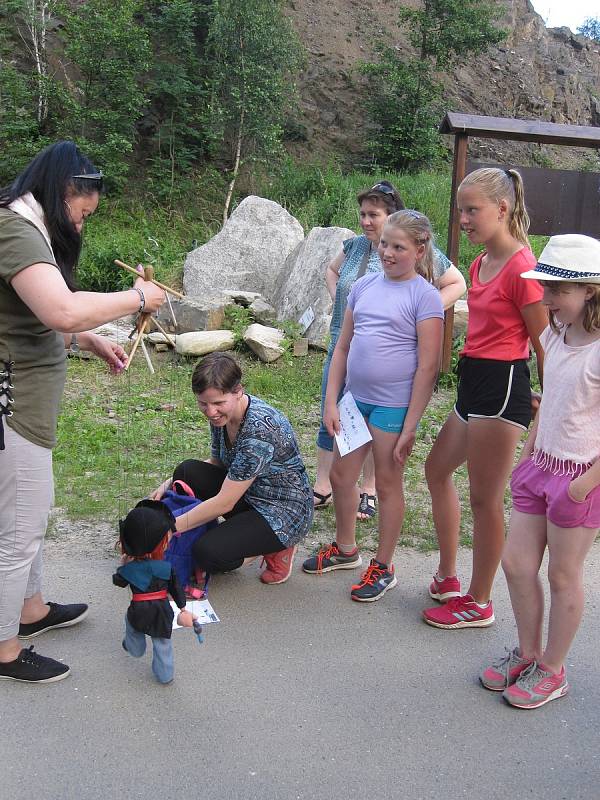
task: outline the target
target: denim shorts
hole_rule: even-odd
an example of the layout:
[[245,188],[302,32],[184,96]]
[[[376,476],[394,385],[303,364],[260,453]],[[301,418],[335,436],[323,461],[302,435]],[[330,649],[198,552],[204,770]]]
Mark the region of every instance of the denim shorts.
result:
[[[327,354],[323,367],[321,391],[321,422],[317,437],[317,447],[332,453],[334,445],[334,439],[329,434],[323,422],[324,403],[330,366],[333,352],[331,347]],[[340,401],[345,391],[345,387],[343,384],[336,402]]]
[[512,474],[510,486],[513,498],[513,507],[523,513],[544,516],[557,527],[568,528],[581,527],[595,529],[600,528],[600,485],[592,490],[582,503],[573,499],[568,491],[568,486],[575,476],[571,475],[557,475],[536,465],[531,458],[518,464]]
[[360,401],[355,400],[357,406],[361,413],[369,424],[384,431],[398,434],[402,431],[408,407],[387,407],[364,403]]

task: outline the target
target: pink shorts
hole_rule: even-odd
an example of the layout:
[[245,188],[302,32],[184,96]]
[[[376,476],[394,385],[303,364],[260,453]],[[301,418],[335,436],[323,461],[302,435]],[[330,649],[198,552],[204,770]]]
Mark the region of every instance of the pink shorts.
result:
[[600,528],[600,485],[592,490],[582,503],[572,499],[568,492],[568,486],[573,479],[573,475],[556,475],[535,465],[531,458],[517,466],[513,471],[510,484],[513,500],[513,507],[523,513],[544,516],[557,527],[564,528],[584,527],[593,529]]

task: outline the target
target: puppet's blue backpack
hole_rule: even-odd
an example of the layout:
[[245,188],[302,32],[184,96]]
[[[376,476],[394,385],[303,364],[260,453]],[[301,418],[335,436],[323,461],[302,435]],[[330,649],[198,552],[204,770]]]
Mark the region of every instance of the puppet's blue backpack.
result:
[[[163,558],[171,563],[183,588],[193,583],[194,573],[192,554],[192,549],[197,539],[216,524],[216,522],[210,522],[191,529],[179,535],[172,536]],[[193,496],[191,488],[182,481],[174,481],[173,489],[166,492],[160,500],[171,510],[175,518],[199,505],[202,501]]]

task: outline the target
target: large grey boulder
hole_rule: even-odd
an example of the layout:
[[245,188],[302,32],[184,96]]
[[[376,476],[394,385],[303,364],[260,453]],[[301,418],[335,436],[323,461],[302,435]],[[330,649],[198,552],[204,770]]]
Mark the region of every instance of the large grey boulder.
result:
[[337,227],[317,227],[312,229],[307,236],[288,257],[281,273],[277,284],[274,302],[279,320],[289,319],[298,322],[307,309],[311,308],[315,318],[304,334],[313,346],[325,348],[331,316],[332,302],[325,283],[325,272],[328,263],[342,251],[342,242],[356,234],[349,229]]
[[188,254],[184,267],[184,293],[189,296],[199,296],[213,293],[227,287],[236,287],[247,292],[251,291],[260,293],[267,300],[272,302],[277,279],[288,255],[303,240],[304,234],[301,224],[281,206],[273,201],[251,195],[244,199],[235,210],[221,231],[206,243]]

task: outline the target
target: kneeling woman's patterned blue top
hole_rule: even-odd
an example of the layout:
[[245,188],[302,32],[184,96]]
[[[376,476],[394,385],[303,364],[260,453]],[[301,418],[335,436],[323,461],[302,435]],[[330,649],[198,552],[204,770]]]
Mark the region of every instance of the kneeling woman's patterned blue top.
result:
[[225,436],[225,428],[211,426],[211,454],[213,458],[219,459],[228,470],[227,477],[233,481],[255,480],[242,498],[263,516],[281,542],[287,547],[298,543],[305,537],[312,523],[313,509],[313,494],[299,450],[296,438],[290,423],[284,415],[258,398],[249,395],[249,405],[234,444],[228,448]]

